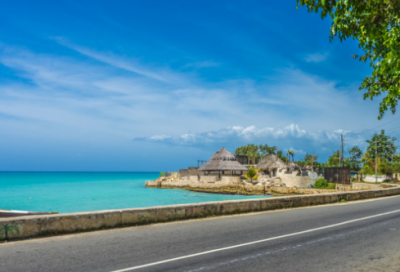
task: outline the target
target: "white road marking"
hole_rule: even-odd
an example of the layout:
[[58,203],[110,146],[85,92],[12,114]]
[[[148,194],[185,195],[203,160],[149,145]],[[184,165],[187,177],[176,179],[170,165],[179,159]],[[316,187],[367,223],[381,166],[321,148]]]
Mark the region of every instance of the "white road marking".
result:
[[[249,259],[253,259],[254,260],[257,258],[289,250],[298,249],[298,248],[308,246],[317,243],[323,242],[329,240],[333,240],[333,239],[342,237],[350,235],[371,229],[371,227],[366,227],[353,231],[339,234],[315,240],[311,240],[311,241],[293,246],[285,247],[281,248],[281,249],[263,252],[255,255],[251,255],[246,257],[241,258],[237,258],[226,262],[222,262],[215,265],[205,266],[192,270],[185,271],[188,272],[193,272],[213,270],[217,269],[220,267],[232,264],[233,263],[240,261],[244,261]],[[381,227],[386,224],[388,223],[386,222],[378,224],[380,228]]]
[[123,272],[130,271],[162,264],[176,261],[195,257],[212,253],[243,247],[256,244],[283,238],[295,236],[308,233],[317,231],[336,227],[357,222],[379,217],[400,212],[400,209],[389,212],[374,215],[356,219],[343,222],[322,227],[307,230],[293,233],[274,237],[264,239],[236,245],[220,248],[188,255],[183,256],[164,260],[156,262],[146,264],[118,270],[110,271],[113,272]]

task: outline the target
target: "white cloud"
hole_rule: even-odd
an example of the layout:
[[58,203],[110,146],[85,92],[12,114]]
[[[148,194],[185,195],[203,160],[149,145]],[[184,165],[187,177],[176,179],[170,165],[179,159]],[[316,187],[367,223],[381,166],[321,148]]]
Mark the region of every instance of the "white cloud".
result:
[[251,143],[258,144],[262,144],[266,143],[273,146],[277,146],[281,150],[285,152],[289,150],[293,150],[297,156],[303,156],[307,153],[313,152],[322,159],[325,159],[333,153],[333,151],[338,150],[341,142],[341,134],[344,135],[345,150],[346,152],[352,147],[356,145],[363,149],[367,146],[366,139],[370,138],[373,132],[368,131],[357,133],[349,131],[344,131],[340,129],[332,131],[327,131],[323,130],[317,131],[309,131],[302,129],[296,124],[291,124],[281,128],[249,126],[245,127],[236,126],[221,129],[214,131],[209,131],[188,135],[173,135],[156,138],[154,136],[148,137],[137,137],[133,141],[158,143],[173,146],[177,146],[196,147],[202,149],[213,150],[217,150],[222,147],[226,147],[233,152],[236,147]]
[[[333,143],[338,142],[340,133],[346,133],[346,137],[354,131],[379,125],[375,120],[377,112],[372,111],[375,102],[363,101],[359,93],[354,93],[352,88],[341,89],[336,87],[335,82],[325,81],[296,70],[282,70],[273,77],[273,81],[256,82],[250,79],[239,79],[213,83],[202,82],[191,74],[180,73],[161,69],[157,70],[162,77],[167,73],[180,80],[166,82],[146,72],[153,70],[140,64],[140,73],[123,73],[114,67],[138,67],[127,59],[112,55],[96,53],[96,57],[114,65],[94,64],[90,61],[46,54],[38,54],[22,49],[0,46],[0,63],[10,68],[23,80],[10,83],[0,82],[0,124],[10,139],[14,137],[25,137],[26,142],[45,141],[49,138],[64,141],[70,140],[83,142],[90,138],[104,146],[114,142],[128,142],[135,137],[144,141],[196,147],[207,145],[214,147],[224,145],[233,147],[238,143],[255,141],[262,142],[271,141],[282,148],[291,147],[297,150],[307,150],[302,146],[309,146],[308,142]],[[354,136],[349,141],[359,142],[358,138]],[[119,65],[121,60],[128,65]]]
[[221,66],[219,65],[221,64],[213,61],[202,61],[200,62],[189,63],[184,66],[184,68],[188,68],[191,67],[199,69],[200,68],[217,67]]
[[315,54],[310,54],[305,57],[305,61],[307,62],[311,62],[318,63],[326,60],[329,55],[328,53],[322,53],[324,54],[318,53],[313,53]]
[[167,83],[173,83],[175,84],[179,82],[181,84],[185,83],[188,84],[189,82],[184,81],[184,79],[178,74],[165,68],[164,69],[156,68],[154,67],[150,69],[142,66],[136,61],[130,58],[124,58],[117,56],[110,52],[106,53],[101,53],[81,46],[75,45],[70,42],[66,39],[61,37],[57,37],[53,39],[55,39],[58,43],[71,49],[84,55],[99,61],[121,69],[135,73],[152,79]]

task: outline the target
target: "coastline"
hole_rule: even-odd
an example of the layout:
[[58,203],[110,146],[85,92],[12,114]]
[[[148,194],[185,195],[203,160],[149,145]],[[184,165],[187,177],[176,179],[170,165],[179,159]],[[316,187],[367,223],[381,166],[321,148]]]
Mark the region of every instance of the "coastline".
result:
[[4,234],[0,234],[0,240],[12,240],[55,235],[99,230],[152,224],[157,223],[177,221],[200,218],[245,213],[282,209],[337,203],[343,201],[352,201],[391,196],[400,195],[400,186],[396,186],[392,188],[384,188],[360,191],[327,193],[321,194],[274,197],[259,199],[227,201],[211,202],[162,206],[145,208],[110,210],[101,211],[52,215],[42,215],[27,217],[17,217],[0,219],[0,227],[7,225],[19,231],[9,233],[6,238]]
[[184,189],[190,191],[218,194],[243,195],[259,195],[282,196],[300,195],[311,194],[318,194],[338,192],[338,190],[318,189],[314,189],[312,188],[306,189],[294,187],[288,187],[268,186],[264,184],[257,184],[257,185],[242,183],[238,183],[236,184],[219,182],[215,183],[197,183],[189,181],[184,181],[180,180],[178,181],[170,181],[164,182],[150,181],[146,181],[145,187],[149,188],[172,189]]

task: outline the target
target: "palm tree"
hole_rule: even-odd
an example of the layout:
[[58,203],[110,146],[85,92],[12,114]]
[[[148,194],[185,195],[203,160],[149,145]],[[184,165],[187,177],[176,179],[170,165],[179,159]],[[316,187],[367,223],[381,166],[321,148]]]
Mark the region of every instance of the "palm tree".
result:
[[292,160],[294,163],[294,151],[290,150],[289,150],[286,156],[287,163],[291,162],[290,161],[290,156],[292,156]]
[[7,240],[9,239],[9,235],[14,233],[18,234],[19,232],[19,230],[17,226],[16,225],[6,224],[0,227],[0,231],[4,231],[4,236],[5,240]]
[[257,179],[257,172],[261,169],[256,169],[253,167],[249,167],[246,175],[243,175],[243,177],[244,177],[251,180],[252,183],[253,181],[253,179]]

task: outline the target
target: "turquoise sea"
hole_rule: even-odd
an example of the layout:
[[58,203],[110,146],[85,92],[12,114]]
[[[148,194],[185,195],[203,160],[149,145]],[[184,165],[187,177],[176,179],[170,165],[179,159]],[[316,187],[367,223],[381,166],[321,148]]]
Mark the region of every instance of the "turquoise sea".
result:
[[228,200],[263,198],[271,196],[248,196],[213,194],[193,192],[180,189],[168,189],[144,188],[145,180],[152,180],[159,177],[159,173],[123,172],[0,172],[0,209],[6,209],[36,211],[56,211],[60,213],[80,212],[113,209],[146,207],[166,205]]

